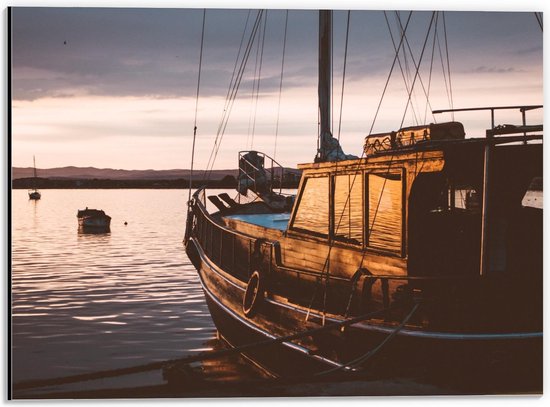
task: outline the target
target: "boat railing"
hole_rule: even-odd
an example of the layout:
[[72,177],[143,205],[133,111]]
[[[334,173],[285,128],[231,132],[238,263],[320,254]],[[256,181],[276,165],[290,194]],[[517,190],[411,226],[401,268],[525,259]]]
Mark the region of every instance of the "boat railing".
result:
[[204,187],[200,187],[194,194],[194,198],[200,202],[206,207],[206,188]]
[[[543,124],[529,125],[527,123],[526,111],[542,109],[544,105],[520,105],[518,106],[492,106],[484,107],[464,108],[433,110],[433,114],[461,112],[486,111],[489,111],[491,116],[491,127],[486,130],[486,137],[489,138],[500,135],[523,134],[524,138],[516,140],[510,140],[513,142],[518,141],[522,141],[525,143],[530,140],[542,139],[542,136],[538,136],[528,135],[528,133],[539,132],[543,131]],[[521,125],[512,125],[508,124],[504,125],[495,125],[495,110],[518,110],[521,115]]]
[[[210,214],[206,206],[206,189],[203,187],[195,192],[191,205],[193,220],[189,225],[189,237],[194,239],[209,260],[216,266],[223,270],[227,271],[240,280],[245,282],[249,279],[253,272],[260,269],[270,275],[276,270],[293,274],[298,272],[305,278],[317,279],[319,274],[311,270],[294,268],[285,266],[282,261],[280,247],[278,242],[257,238],[227,227],[219,222],[214,216]],[[373,275],[366,269],[358,269],[356,274],[368,280],[381,282],[383,295],[382,302],[387,307],[392,301],[392,295],[417,297],[422,294],[415,291],[405,291],[390,295],[389,285],[401,284],[405,285],[412,280],[437,280],[441,281],[478,279],[480,275],[426,276],[400,276],[379,274]],[[331,280],[344,280],[340,276],[330,276]],[[350,284],[356,284],[356,275],[351,279]]]
[[[491,115],[491,128],[486,131],[486,135],[484,151],[484,158],[481,205],[481,234],[480,255],[479,276],[486,276],[488,272],[489,242],[491,238],[490,234],[489,221],[490,215],[489,210],[490,206],[489,202],[491,195],[489,192],[492,186],[492,182],[489,169],[491,168],[493,147],[499,144],[522,142],[525,144],[532,140],[542,140],[542,134],[532,134],[533,132],[543,132],[543,125],[527,125],[526,112],[543,108],[543,105],[524,105],[522,106],[487,107],[438,110],[434,110],[433,114],[448,112],[479,111],[490,111]],[[495,125],[495,120],[494,115],[496,110],[519,110],[522,117],[522,125]],[[507,136],[505,137],[496,137],[494,136]]]
[[[263,257],[270,273],[276,242],[272,242],[256,238],[226,227],[215,220],[208,211],[206,205],[206,189],[203,187],[195,192],[191,206],[195,220],[191,226],[193,229],[190,234],[199,244],[209,259],[222,269],[231,270],[232,274],[246,281],[258,266],[258,262]],[[267,257],[259,255],[265,248],[269,249]]]
[[[285,175],[284,167],[271,157],[262,152],[254,151],[239,151],[239,179],[244,179],[251,182],[253,191],[260,191],[263,185],[266,185],[268,190],[276,192],[281,196]],[[252,156],[256,161],[255,163],[252,159]]]

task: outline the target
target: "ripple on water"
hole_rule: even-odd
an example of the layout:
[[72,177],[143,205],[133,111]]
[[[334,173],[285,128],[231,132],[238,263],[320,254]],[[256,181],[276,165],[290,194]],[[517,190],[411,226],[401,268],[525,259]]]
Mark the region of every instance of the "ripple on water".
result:
[[[182,243],[187,195],[177,190],[45,190],[40,201],[30,206],[26,190],[14,190],[12,196],[12,299],[13,381],[62,376],[80,372],[117,368],[154,360],[174,359],[204,348],[204,344],[215,336],[215,329],[209,315],[195,270],[186,256]],[[112,218],[111,232],[107,234],[88,235],[78,233],[76,211],[86,206],[104,209]]]

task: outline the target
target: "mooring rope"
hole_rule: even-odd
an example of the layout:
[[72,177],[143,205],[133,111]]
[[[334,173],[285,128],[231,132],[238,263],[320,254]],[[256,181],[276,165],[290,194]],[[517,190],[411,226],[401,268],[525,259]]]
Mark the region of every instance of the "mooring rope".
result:
[[363,364],[376,355],[384,348],[386,344],[390,342],[401,330],[408,322],[416,312],[420,305],[419,303],[416,303],[412,309],[398,326],[393,330],[391,334],[386,337],[381,343],[374,348],[363,355],[344,364],[335,368],[316,374],[317,375],[324,375],[347,368],[352,367],[356,367],[361,364]]

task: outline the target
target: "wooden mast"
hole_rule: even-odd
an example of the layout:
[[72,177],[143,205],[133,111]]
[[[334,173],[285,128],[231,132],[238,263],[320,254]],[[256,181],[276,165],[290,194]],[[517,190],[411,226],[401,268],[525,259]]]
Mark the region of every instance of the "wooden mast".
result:
[[319,158],[323,159],[327,155],[323,148],[323,136],[327,134],[331,136],[330,119],[330,107],[331,73],[331,50],[332,28],[332,10],[319,10],[319,49],[318,72],[318,88],[319,110],[320,120],[319,139]]
[[347,155],[343,152],[339,142],[332,134],[331,127],[331,92],[332,74],[331,70],[332,62],[332,10],[319,10],[319,36],[318,87],[319,111],[319,130],[317,154],[315,158],[315,162],[321,162],[345,160],[359,158],[352,155]]

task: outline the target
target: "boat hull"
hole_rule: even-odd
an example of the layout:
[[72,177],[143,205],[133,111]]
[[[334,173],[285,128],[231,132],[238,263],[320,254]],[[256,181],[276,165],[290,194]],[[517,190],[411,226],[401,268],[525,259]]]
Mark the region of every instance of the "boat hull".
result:
[[[525,391],[538,393],[542,391],[542,335],[538,333],[514,334],[484,334],[446,333],[407,329],[401,329],[366,362],[356,373],[369,377],[420,377],[431,382],[452,387],[456,392],[473,393],[505,393]],[[309,314],[303,309],[267,296],[256,314],[250,318],[245,316],[242,306],[246,285],[221,269],[207,257],[196,240],[190,239],[187,245],[187,253],[197,269],[211,315],[221,336],[235,347],[322,327],[322,316],[314,313]],[[247,351],[246,356],[275,376],[290,377],[308,377],[340,367],[339,374],[351,373],[343,365],[367,354],[381,345],[398,328],[385,326],[379,322],[366,321],[341,329],[336,329],[290,342],[274,344]],[[326,323],[342,321],[332,318],[327,318]]]
[[110,219],[100,218],[82,218],[80,219],[79,220],[79,226],[86,227],[96,227],[101,228],[110,227]]
[[79,230],[86,233],[105,233],[110,231],[110,223],[111,219],[106,217],[82,217],[78,218],[78,222]]

